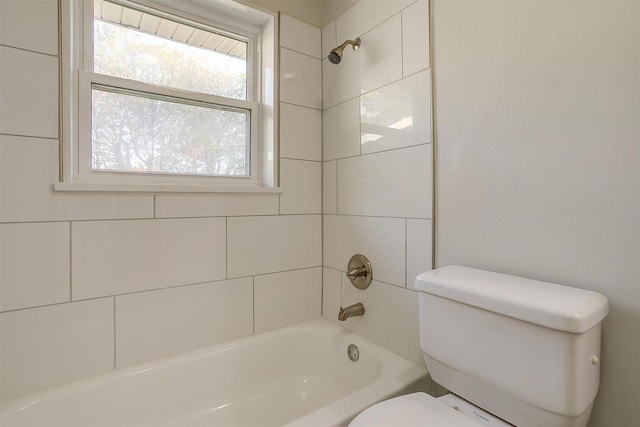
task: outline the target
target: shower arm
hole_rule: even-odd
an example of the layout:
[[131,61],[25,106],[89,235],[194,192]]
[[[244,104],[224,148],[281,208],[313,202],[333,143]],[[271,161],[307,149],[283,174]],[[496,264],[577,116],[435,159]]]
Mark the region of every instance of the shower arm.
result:
[[361,44],[361,39],[359,38],[354,39],[356,40],[347,40],[337,47],[337,48],[333,49],[333,51],[343,51],[346,46],[348,45],[352,45],[352,49],[355,51],[358,50]]

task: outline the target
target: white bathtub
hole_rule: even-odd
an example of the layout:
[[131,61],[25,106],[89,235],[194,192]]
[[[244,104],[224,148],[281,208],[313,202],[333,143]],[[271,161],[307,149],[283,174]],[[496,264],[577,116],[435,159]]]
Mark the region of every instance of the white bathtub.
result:
[[[392,396],[426,388],[426,369],[323,320],[308,322],[124,369],[3,402],[0,406],[2,427],[52,427],[199,426],[257,426],[317,427],[344,426],[362,410],[374,403]],[[347,346],[352,343],[358,346],[361,356],[356,363],[348,359]]]

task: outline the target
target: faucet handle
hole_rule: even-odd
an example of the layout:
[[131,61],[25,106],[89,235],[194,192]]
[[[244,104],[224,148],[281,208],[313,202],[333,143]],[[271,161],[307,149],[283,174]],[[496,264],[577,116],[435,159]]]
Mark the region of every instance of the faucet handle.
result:
[[358,254],[352,256],[348,263],[346,276],[357,289],[367,289],[371,283],[373,274],[371,263],[369,261],[364,255]]
[[365,276],[368,274],[368,270],[364,267],[357,267],[352,270],[346,273],[346,275],[349,279],[353,280],[357,278],[358,277]]

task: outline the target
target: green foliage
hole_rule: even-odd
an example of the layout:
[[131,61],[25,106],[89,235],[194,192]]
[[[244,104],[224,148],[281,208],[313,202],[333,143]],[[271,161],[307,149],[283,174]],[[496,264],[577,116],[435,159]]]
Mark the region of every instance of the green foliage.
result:
[[[102,170],[218,175],[248,175],[249,112],[205,107],[103,90],[95,87],[92,94],[92,168]],[[95,21],[94,50],[94,70],[99,73],[140,81],[147,83],[241,99],[246,98],[246,70],[233,63],[236,59],[221,61],[229,57],[217,53],[152,36],[112,24]]]

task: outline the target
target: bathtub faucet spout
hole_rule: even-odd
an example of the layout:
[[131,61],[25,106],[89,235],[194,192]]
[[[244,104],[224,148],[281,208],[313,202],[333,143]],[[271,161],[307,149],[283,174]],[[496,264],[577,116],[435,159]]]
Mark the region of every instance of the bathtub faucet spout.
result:
[[338,315],[338,321],[346,321],[349,317],[363,316],[365,312],[365,309],[362,303],[357,303],[352,305],[345,308],[341,307]]

